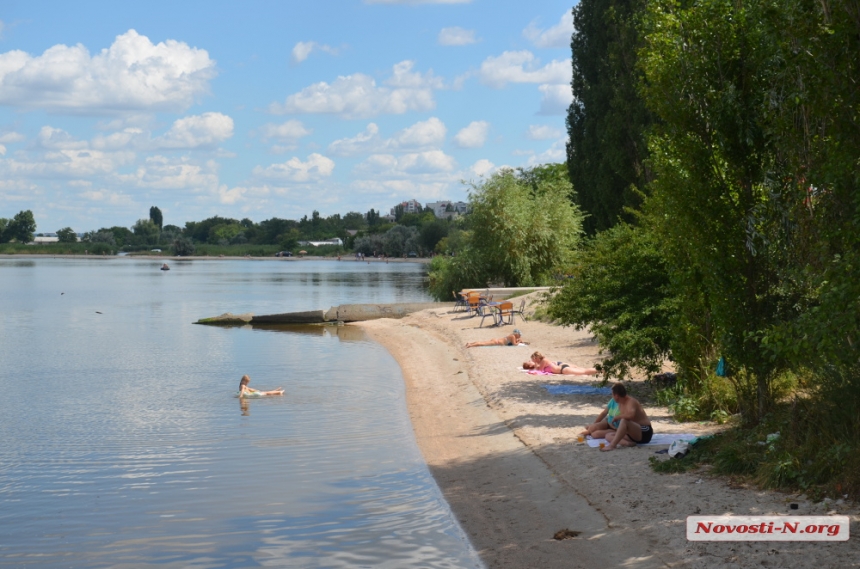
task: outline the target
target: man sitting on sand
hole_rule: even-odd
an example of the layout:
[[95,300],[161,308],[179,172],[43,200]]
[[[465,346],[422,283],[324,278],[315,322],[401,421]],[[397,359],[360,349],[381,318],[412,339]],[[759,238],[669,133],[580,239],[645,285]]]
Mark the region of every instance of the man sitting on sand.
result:
[[510,335],[500,338],[484,341],[470,342],[465,345],[466,348],[485,346],[515,346],[521,343],[526,343],[521,340],[521,333],[519,329],[515,329]]
[[589,425],[581,434],[590,435],[594,438],[605,438],[609,444],[601,450],[606,451],[614,450],[618,446],[631,446],[648,443],[654,434],[650,421],[641,404],[631,396],[627,395],[626,389],[622,383],[616,383],[612,388],[612,398],[593,424]]
[[531,360],[523,363],[523,368],[529,370],[536,370],[548,373],[570,375],[595,375],[599,373],[597,369],[593,368],[582,368],[574,366],[564,362],[552,362],[540,352],[536,351],[531,355]]

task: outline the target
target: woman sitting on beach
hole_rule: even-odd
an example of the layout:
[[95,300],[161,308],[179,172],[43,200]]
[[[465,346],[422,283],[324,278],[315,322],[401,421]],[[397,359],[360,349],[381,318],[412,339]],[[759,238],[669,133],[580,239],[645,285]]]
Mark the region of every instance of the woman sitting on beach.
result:
[[597,369],[593,368],[582,368],[574,366],[564,362],[552,362],[541,353],[537,351],[531,355],[531,360],[523,363],[523,368],[529,370],[536,370],[548,373],[570,375],[595,375],[599,373]]
[[521,343],[527,344],[529,342],[523,342],[521,338],[521,333],[519,329],[515,329],[510,335],[500,338],[484,341],[471,342],[467,343],[465,347],[467,348],[483,346],[515,346]]
[[249,387],[250,378],[248,375],[244,375],[240,380],[239,393],[239,397],[251,396],[252,397],[266,396],[279,395],[283,395],[284,391],[283,387],[275,390],[263,391],[258,390]]

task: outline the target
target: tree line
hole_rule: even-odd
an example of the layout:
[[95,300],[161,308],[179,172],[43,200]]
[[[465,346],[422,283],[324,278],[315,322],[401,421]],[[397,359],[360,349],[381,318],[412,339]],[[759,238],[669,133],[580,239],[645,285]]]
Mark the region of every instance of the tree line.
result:
[[[449,254],[455,252],[460,242],[456,237],[463,222],[458,218],[438,219],[429,207],[418,213],[405,213],[402,207],[395,210],[394,221],[390,221],[373,208],[365,213],[353,212],[322,217],[317,210],[297,220],[273,218],[256,223],[248,218],[238,219],[216,216],[200,221],[187,221],[183,227],[163,223],[163,214],[158,206],[151,206],[148,217],[140,219],[131,227],[111,226],[84,233],[81,239],[92,251],[114,253],[121,250],[130,252],[158,248],[180,255],[194,255],[200,248],[217,247],[223,250],[258,252],[273,249],[292,251],[298,248],[300,241],[320,241],[338,237],[344,244],[343,248],[321,247],[325,251],[334,253],[354,250],[369,255],[403,256],[409,253],[426,256],[436,253]],[[26,209],[11,219],[0,218],[0,243],[12,241],[27,243],[33,241],[36,225],[32,212]],[[61,244],[77,243],[79,237],[70,227],[56,231]]]

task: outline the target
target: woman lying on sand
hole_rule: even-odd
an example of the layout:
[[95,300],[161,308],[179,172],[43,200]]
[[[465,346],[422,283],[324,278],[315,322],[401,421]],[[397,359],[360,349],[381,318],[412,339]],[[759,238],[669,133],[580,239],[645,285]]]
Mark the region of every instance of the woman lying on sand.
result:
[[555,374],[574,375],[594,375],[598,374],[598,370],[591,368],[582,368],[574,366],[564,362],[553,362],[537,351],[531,355],[531,360],[523,363],[523,369],[536,370]]
[[527,342],[523,342],[521,338],[521,333],[519,329],[515,329],[512,334],[504,337],[485,341],[471,342],[468,343],[464,346],[467,348],[483,346],[515,346],[521,343],[529,344]]
[[250,379],[249,375],[245,375],[240,379],[239,393],[239,397],[248,396],[257,397],[262,396],[283,395],[284,391],[282,387],[275,390],[265,391],[257,390],[248,386]]

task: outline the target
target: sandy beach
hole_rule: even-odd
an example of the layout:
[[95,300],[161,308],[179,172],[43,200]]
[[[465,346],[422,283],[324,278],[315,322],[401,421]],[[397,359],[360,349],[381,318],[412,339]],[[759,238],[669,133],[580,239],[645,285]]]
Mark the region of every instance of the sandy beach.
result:
[[[707,468],[683,474],[659,474],[652,472],[647,459],[664,446],[637,447],[606,453],[576,442],[576,434],[596,417],[608,400],[606,395],[551,395],[544,385],[594,384],[594,377],[529,375],[518,369],[535,349],[551,358],[587,368],[600,360],[599,349],[587,333],[534,321],[516,322],[529,346],[464,348],[465,342],[509,335],[513,326],[479,328],[480,320],[442,307],[416,313],[399,320],[384,319],[359,324],[377,341],[386,347],[401,367],[407,389],[407,401],[418,445],[450,506],[488,568],[659,567],[722,568],[782,567],[860,567],[860,511],[856,504],[837,502],[814,503],[802,496],[750,488],[728,478],[708,476]],[[851,539],[846,542],[691,542],[686,540],[685,521],[689,515],[823,515],[832,513],[851,516]],[[713,423],[676,423],[665,408],[645,406],[657,433],[709,434],[723,428]],[[627,384],[633,397],[648,389],[641,380]],[[567,539],[554,539],[561,530],[569,530]]]

